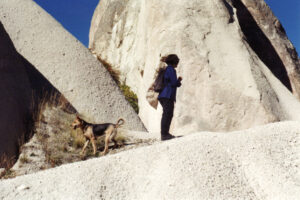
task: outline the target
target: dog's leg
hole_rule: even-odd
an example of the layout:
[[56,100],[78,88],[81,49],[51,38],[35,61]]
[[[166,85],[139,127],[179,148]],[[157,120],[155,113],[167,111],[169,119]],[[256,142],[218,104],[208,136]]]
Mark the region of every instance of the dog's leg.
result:
[[93,147],[93,153],[95,156],[96,152],[96,149],[95,138],[93,138],[95,137],[91,138],[91,142]]
[[105,146],[104,150],[101,154],[101,155],[105,155],[108,151],[108,147],[112,134],[114,130],[114,127],[113,126],[109,126],[105,132],[105,137],[106,135],[105,140]]
[[119,145],[115,139],[114,137],[112,140],[114,143],[114,148],[118,148],[119,146]]
[[89,143],[89,140],[87,140],[84,145],[82,151],[80,152],[81,156],[84,152],[86,148]]
[[114,129],[112,134],[111,137],[111,141],[115,142],[114,143],[114,148],[120,147],[119,146],[115,138],[117,134],[117,130],[115,129]]
[[101,151],[101,155],[104,156],[106,153],[107,155],[108,150],[108,147],[111,133],[109,132],[110,133],[106,133],[105,142],[105,147],[103,151],[102,153]]

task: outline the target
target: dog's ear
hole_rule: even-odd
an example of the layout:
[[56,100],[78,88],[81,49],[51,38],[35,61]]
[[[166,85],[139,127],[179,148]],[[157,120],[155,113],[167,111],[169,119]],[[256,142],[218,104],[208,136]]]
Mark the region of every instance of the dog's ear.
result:
[[80,119],[79,115],[77,113],[76,115],[76,119]]

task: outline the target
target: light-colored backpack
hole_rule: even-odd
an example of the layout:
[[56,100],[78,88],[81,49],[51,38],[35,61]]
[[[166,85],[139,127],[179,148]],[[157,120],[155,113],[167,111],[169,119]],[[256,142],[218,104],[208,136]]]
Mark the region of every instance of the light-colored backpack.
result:
[[149,88],[146,95],[146,98],[150,105],[155,109],[157,109],[158,103],[158,99],[159,93],[163,90],[164,86],[164,75],[166,68],[166,66],[161,63],[159,68],[157,69],[155,74],[154,77],[154,81]]

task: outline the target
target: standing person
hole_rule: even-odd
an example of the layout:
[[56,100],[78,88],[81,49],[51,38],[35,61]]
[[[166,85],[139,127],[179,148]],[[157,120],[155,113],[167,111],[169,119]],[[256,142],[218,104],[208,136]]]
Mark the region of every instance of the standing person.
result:
[[168,65],[165,71],[164,76],[164,87],[161,93],[159,94],[158,99],[163,108],[163,112],[161,122],[161,140],[167,140],[171,139],[175,137],[169,133],[170,125],[173,117],[174,109],[174,104],[176,101],[176,93],[177,87],[180,87],[182,78],[180,76],[177,80],[176,68],[179,62],[179,57],[175,54],[171,54],[166,57],[162,57],[161,61],[166,63]]

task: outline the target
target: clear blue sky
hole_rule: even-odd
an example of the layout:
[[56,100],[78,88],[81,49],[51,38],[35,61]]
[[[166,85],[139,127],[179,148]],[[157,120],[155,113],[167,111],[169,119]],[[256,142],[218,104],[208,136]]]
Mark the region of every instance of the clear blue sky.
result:
[[[94,10],[99,2],[99,0],[33,0],[36,2],[56,19],[70,32],[79,40],[86,46],[88,46],[88,39],[90,24]],[[271,8],[276,16],[278,17],[286,31],[289,38],[296,48],[298,53],[300,52],[300,0],[265,0]]]
[[270,7],[275,15],[279,19],[287,33],[288,37],[293,44],[296,48],[298,53],[300,53],[300,0],[265,0],[265,1]]
[[38,4],[50,14],[58,21],[71,33],[80,41],[86,46],[88,46],[90,25],[93,14],[96,7],[100,0],[33,0]]

